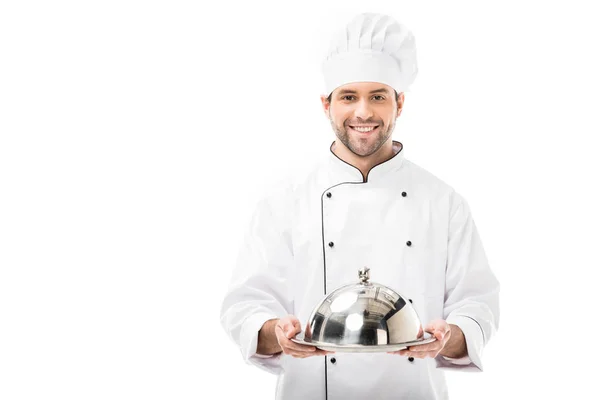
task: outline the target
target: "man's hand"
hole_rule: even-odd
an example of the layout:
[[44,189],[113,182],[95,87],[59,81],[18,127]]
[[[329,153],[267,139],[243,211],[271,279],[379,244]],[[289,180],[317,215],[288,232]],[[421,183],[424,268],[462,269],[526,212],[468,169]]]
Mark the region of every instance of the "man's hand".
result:
[[450,339],[451,337],[451,327],[444,319],[438,319],[431,322],[425,327],[425,331],[431,333],[437,340],[431,343],[421,345],[411,346],[406,349],[393,352],[387,352],[390,354],[396,354],[404,356],[409,356],[417,358],[425,358],[429,357],[434,358],[442,351]]
[[301,325],[299,320],[293,315],[290,315],[278,320],[275,326],[275,332],[279,345],[281,348],[283,353],[298,358],[304,358],[314,356],[322,356],[333,353],[333,352],[321,350],[313,346],[302,345],[295,343],[290,340],[292,338],[297,334],[301,332]]

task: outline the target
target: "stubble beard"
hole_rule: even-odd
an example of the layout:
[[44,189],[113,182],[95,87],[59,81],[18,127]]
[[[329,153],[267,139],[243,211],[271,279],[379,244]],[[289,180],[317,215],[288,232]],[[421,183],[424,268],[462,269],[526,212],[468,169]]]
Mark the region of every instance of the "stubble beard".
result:
[[338,139],[354,154],[361,157],[366,157],[378,151],[388,140],[391,136],[395,126],[395,121],[393,118],[391,123],[386,130],[383,129],[383,125],[381,122],[379,132],[376,133],[376,139],[370,136],[361,139],[355,136],[351,136],[348,132],[349,127],[344,126],[339,128],[330,117],[331,125]]

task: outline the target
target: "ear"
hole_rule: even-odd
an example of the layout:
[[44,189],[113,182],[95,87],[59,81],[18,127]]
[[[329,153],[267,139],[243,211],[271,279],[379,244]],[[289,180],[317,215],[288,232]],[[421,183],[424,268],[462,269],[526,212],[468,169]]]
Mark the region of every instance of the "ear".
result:
[[331,104],[330,104],[327,99],[329,97],[325,95],[321,95],[320,97],[325,115],[329,118],[329,111]]
[[401,114],[405,98],[404,96],[404,92],[400,92],[398,95],[397,102],[397,114],[396,118],[398,118],[400,115]]

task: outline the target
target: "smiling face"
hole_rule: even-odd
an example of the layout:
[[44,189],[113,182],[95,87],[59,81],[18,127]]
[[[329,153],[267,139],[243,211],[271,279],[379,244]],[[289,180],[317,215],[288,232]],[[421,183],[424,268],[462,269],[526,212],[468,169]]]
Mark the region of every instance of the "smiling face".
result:
[[331,93],[331,102],[326,96],[321,96],[322,103],[326,114],[330,120],[333,129],[337,137],[350,151],[358,156],[367,157],[376,152],[387,142],[391,140],[391,136],[395,125],[395,121],[401,112],[405,94],[401,92],[397,99],[394,89],[387,85],[375,82],[359,82],[344,85],[337,88]]

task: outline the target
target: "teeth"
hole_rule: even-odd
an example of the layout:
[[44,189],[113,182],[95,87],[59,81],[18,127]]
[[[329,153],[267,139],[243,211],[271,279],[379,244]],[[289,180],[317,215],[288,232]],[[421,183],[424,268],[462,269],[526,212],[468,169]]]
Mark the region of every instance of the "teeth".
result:
[[353,129],[360,132],[367,132],[371,131],[377,127],[354,127]]

